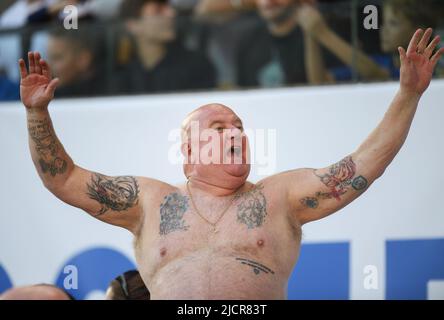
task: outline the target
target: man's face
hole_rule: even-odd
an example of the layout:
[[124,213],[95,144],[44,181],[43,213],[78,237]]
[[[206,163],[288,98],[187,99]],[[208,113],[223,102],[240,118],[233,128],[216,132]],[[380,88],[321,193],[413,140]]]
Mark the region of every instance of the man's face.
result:
[[166,3],[150,2],[144,5],[141,10],[140,19],[130,22],[129,27],[130,31],[140,40],[153,42],[152,41],[164,43],[173,41],[176,36],[175,29],[175,25],[174,25],[176,13],[173,7]]
[[381,48],[383,52],[388,53],[396,52],[399,46],[407,47],[411,36],[414,32],[415,28],[407,18],[401,14],[394,11],[392,7],[388,5],[384,7],[383,14],[383,25],[381,31]]
[[188,132],[189,144],[188,154],[191,158],[192,163],[199,162],[194,167],[203,175],[213,175],[222,178],[224,175],[232,177],[242,177],[248,174],[250,169],[249,158],[249,146],[248,139],[245,133],[241,119],[233,112],[230,109],[216,106],[197,111],[197,114],[193,116],[189,122]]
[[79,50],[75,50],[74,45],[66,39],[59,37],[50,37],[48,41],[48,59],[54,74],[60,80],[59,85],[62,86],[68,85],[81,78],[84,73],[87,72],[91,62],[91,55],[83,50],[80,53]]
[[295,1],[292,0],[255,0],[260,14],[263,18],[269,22],[273,22],[280,19],[281,17],[285,15],[287,11],[289,6]]

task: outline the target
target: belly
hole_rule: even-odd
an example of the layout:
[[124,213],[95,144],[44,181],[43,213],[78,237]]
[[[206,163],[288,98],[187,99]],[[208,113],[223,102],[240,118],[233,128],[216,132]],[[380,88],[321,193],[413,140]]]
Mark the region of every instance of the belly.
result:
[[144,275],[142,270],[142,276],[148,285],[152,299],[280,299],[285,299],[288,275],[278,268],[273,261],[258,258],[240,254],[235,252],[226,252],[207,249],[202,249],[191,254],[172,260],[161,268],[151,277]]

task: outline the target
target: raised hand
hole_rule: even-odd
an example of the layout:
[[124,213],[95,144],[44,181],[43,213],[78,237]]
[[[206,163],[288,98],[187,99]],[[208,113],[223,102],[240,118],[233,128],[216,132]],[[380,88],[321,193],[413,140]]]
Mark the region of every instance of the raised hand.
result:
[[23,59],[19,59],[20,75],[21,73],[20,91],[21,99],[26,108],[31,109],[42,109],[46,108],[51,100],[53,99],[55,90],[59,80],[58,78],[52,79],[50,68],[46,61],[43,60],[38,52],[29,52],[28,56],[29,74],[25,62]]
[[400,47],[398,48],[401,62],[400,77],[401,90],[404,92],[421,96],[429,85],[431,81],[434,70],[444,51],[444,48],[439,49],[434,55],[433,52],[440,41],[440,37],[437,36],[429,43],[433,30],[429,27],[425,32],[422,29],[418,29],[413,36],[406,52],[404,48]]

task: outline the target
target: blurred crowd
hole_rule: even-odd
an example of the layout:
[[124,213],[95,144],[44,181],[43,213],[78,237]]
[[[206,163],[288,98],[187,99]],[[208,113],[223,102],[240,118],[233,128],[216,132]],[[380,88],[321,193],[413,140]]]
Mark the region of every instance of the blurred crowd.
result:
[[[43,57],[48,60],[54,74],[60,81],[56,97],[80,97],[221,89],[315,85],[357,81],[385,81],[399,78],[398,46],[407,47],[410,38],[418,27],[433,27],[436,34],[444,34],[444,0],[378,0],[372,1],[344,0],[17,0],[2,0],[0,7],[0,101],[19,99],[19,78],[17,60],[29,51],[40,51]],[[373,3],[378,9],[378,28],[367,30],[362,23],[366,15],[362,8]],[[69,5],[74,5],[79,16],[78,29],[65,29],[64,21],[71,19]],[[444,63],[441,61],[434,77],[444,77]]]

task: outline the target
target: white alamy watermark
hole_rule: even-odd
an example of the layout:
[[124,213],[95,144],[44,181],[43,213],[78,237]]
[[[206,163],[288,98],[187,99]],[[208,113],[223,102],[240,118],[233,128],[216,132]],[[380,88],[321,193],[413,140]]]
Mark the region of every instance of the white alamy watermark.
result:
[[363,10],[363,13],[367,15],[366,16],[363,21],[363,27],[367,30],[375,30],[379,29],[378,14],[378,8],[374,5],[366,5]]
[[74,290],[78,289],[78,270],[76,266],[72,265],[66,265],[63,270],[63,273],[66,275],[63,280],[63,285],[64,289],[69,290]]
[[364,277],[363,284],[364,289],[369,290],[378,290],[379,286],[378,268],[374,265],[366,265],[363,270]]
[[63,20],[63,25],[66,30],[73,30],[71,29],[77,30],[78,28],[78,10],[76,6],[72,5],[68,5],[64,7],[63,12],[65,16]]
[[[269,175],[275,173],[276,167],[276,144],[277,140],[276,129],[224,129],[218,130],[210,128],[200,130],[198,121],[192,121],[186,133],[180,127],[169,131],[168,140],[171,144],[168,153],[168,161],[172,164],[201,164],[205,165],[214,164],[249,164],[254,165],[258,175]],[[186,145],[184,152],[183,147],[184,142]],[[185,157],[183,151],[187,156]]]

